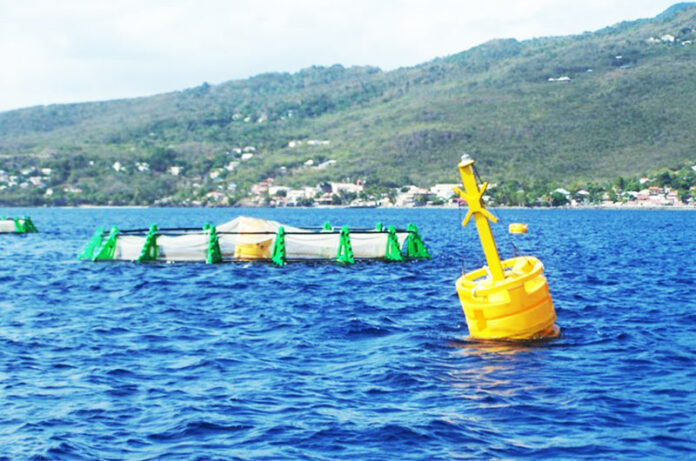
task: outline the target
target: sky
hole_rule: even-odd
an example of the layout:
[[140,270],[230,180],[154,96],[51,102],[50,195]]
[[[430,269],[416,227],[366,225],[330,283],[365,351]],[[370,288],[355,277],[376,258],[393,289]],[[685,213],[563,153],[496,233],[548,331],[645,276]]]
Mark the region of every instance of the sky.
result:
[[30,106],[145,96],[193,87],[205,82],[215,84],[268,72],[294,72],[313,65],[371,65],[387,70],[414,65],[465,50],[495,38],[529,39],[535,37],[577,34],[602,28],[626,20],[655,17],[678,0],[349,0],[45,0],[0,0],[0,111]]

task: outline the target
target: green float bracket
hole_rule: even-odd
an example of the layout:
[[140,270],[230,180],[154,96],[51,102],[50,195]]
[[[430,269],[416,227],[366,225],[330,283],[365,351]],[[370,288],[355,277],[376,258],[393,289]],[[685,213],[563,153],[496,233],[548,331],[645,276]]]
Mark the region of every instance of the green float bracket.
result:
[[283,226],[279,226],[277,232],[272,252],[271,260],[278,266],[282,266],[286,264],[286,258],[285,235],[285,231]]
[[26,230],[26,232],[33,233],[37,233],[39,232],[37,228],[34,224],[30,217],[29,218],[28,216],[24,218],[24,223]]
[[104,232],[103,228],[98,228],[88,243],[82,251],[78,256],[78,260],[92,260],[94,253],[101,247],[102,239]]
[[406,257],[410,259],[432,259],[432,258],[425,245],[415,225],[409,224],[407,227],[409,234],[406,241]]
[[109,235],[105,241],[103,241],[97,252],[91,257],[92,261],[103,260],[113,260],[115,252],[117,238],[119,234],[119,229],[115,226],[113,226],[110,231]]
[[21,219],[21,222],[19,218],[14,218],[15,230],[18,233],[37,233],[38,229],[35,226],[30,218],[24,215]]
[[389,226],[388,229],[387,243],[385,255],[385,259],[388,261],[392,261],[403,262],[404,260],[396,233],[396,230],[394,226]]
[[145,242],[141,251],[141,253],[137,260],[138,262],[153,261],[157,260],[158,254],[157,238],[158,230],[157,225],[153,224],[150,227],[149,231],[145,238]]
[[377,222],[375,227],[375,231],[379,232],[383,232],[384,230],[384,226],[381,222]]
[[348,226],[343,226],[341,229],[337,255],[337,261],[341,263],[349,264],[353,264],[355,262],[351,243],[350,238],[349,230]]
[[203,230],[208,232],[209,236],[208,246],[206,254],[206,264],[216,264],[222,262],[222,256],[218,236],[216,232],[216,227],[206,223],[203,227]]
[[333,229],[334,228],[330,225],[329,221],[327,221],[323,224],[322,231],[332,231]]

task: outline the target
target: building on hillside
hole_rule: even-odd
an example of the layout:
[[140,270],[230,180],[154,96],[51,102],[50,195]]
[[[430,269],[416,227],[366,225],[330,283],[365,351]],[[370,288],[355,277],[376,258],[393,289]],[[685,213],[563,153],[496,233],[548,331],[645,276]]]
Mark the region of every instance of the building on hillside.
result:
[[210,201],[217,202],[221,202],[225,201],[226,197],[222,192],[218,191],[211,191],[206,194],[206,198]]
[[287,195],[287,194],[290,190],[290,188],[286,186],[270,186],[268,190],[270,196]]
[[436,184],[430,188],[430,192],[439,198],[446,201],[451,199],[455,197],[456,195],[453,188],[461,186],[458,184],[450,184],[444,183],[442,184]]
[[331,182],[331,192],[334,194],[340,194],[341,192],[348,193],[353,193],[358,194],[364,190],[363,183],[360,179],[355,183],[337,183]]
[[[309,199],[313,200],[319,191],[319,189],[313,187],[305,186],[300,189],[292,189],[288,190],[285,198],[288,206],[297,206],[298,202]],[[330,195],[329,198],[330,201]]]
[[272,185],[275,179],[271,178],[267,178],[263,180],[256,184],[252,185],[250,190],[252,195],[259,196],[264,195],[269,192],[269,189]]
[[406,192],[401,192],[396,196],[396,200],[394,205],[397,207],[411,207],[415,206],[417,197],[420,196],[428,195],[429,193],[428,189],[423,188],[412,185],[408,185]]

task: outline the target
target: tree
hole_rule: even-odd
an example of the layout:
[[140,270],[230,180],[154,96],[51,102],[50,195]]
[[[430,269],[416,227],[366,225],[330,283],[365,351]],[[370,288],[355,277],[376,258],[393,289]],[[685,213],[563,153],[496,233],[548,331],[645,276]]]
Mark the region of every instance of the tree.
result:
[[555,191],[550,194],[551,201],[550,199],[550,205],[555,207],[567,205],[568,201],[567,197],[563,194]]

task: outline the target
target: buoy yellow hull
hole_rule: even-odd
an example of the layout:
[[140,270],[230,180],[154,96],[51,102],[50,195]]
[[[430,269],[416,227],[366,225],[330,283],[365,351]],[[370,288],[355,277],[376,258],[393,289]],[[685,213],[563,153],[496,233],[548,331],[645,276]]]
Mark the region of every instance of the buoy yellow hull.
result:
[[502,265],[505,271],[505,279],[494,283],[484,268],[465,274],[457,280],[456,287],[464,312],[471,337],[478,339],[507,339],[522,340],[558,336],[561,330],[554,324],[556,316],[546,279],[543,275],[543,266],[539,260],[533,257],[519,257],[503,261]]

